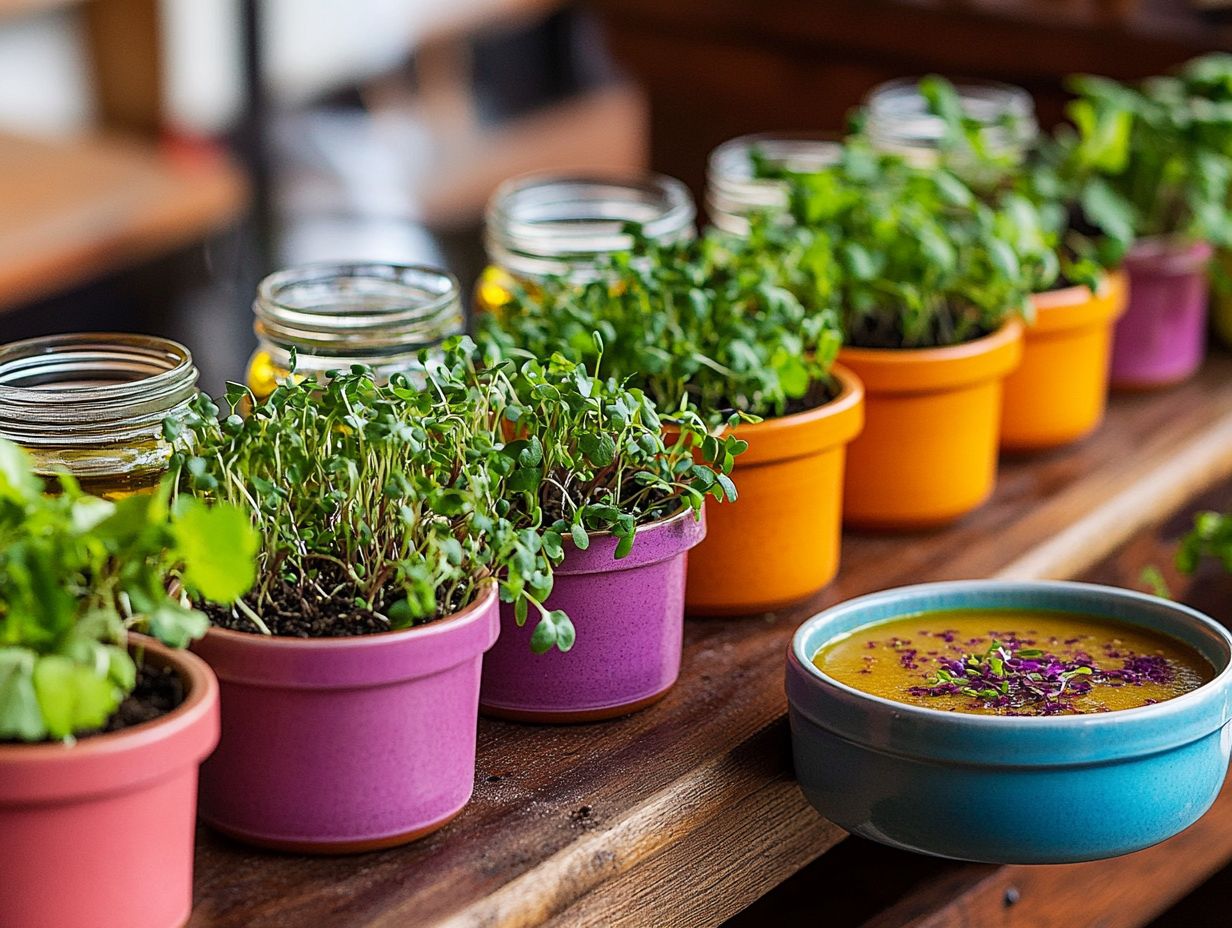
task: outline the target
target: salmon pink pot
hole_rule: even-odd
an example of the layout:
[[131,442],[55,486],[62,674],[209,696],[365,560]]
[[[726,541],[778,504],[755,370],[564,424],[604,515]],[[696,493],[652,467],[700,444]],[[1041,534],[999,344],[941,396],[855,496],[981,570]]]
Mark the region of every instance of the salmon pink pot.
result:
[[190,654],[174,652],[143,636],[132,636],[150,665],[173,667],[185,683],[186,701],[162,718],[113,733],[84,738],[75,744],[0,745],[0,925],[15,928],[173,928],[184,924],[191,912],[198,767],[219,740],[218,685],[205,663]]
[[312,853],[342,853],[377,849],[411,841],[443,826],[465,806],[473,789],[480,665],[500,630],[496,588],[488,584],[476,601],[453,616],[411,629],[355,637],[298,639],[212,629],[193,648],[212,665],[221,683],[222,736],[217,752],[202,769],[201,818],[211,826],[238,839],[266,847]]
[[1206,242],[1179,245],[1159,239],[1145,239],[1132,247],[1123,264],[1129,278],[1129,306],[1116,327],[1111,374],[1112,386],[1122,389],[1150,389],[1168,386],[1186,380],[1197,371],[1205,355],[1209,286],[1207,265],[1214,251]]
[[680,670],[687,552],[705,537],[705,522],[689,511],[638,528],[632,551],[620,560],[613,559],[617,540],[608,533],[594,533],[585,552],[565,539],[566,558],[554,571],[553,591],[544,605],[567,612],[576,628],[576,642],[569,652],[532,653],[529,644],[535,621],[533,613],[522,628],[516,625],[512,604],[501,604],[502,634],[484,662],[481,701],[485,715],[547,723],[593,721],[627,714],[659,700],[674,685]]

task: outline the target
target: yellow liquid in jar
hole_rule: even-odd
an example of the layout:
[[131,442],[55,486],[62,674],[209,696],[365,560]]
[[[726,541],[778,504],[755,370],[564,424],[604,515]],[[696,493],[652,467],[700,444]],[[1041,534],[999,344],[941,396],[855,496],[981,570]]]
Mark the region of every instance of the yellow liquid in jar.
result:
[[519,282],[507,271],[495,265],[488,265],[481,274],[475,290],[475,307],[478,312],[499,314],[503,308],[513,300],[515,291],[519,286]]

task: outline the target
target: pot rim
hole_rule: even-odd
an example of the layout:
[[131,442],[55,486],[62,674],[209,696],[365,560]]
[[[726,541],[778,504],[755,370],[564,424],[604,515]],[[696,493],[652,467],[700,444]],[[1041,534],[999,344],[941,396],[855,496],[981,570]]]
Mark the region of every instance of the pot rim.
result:
[[[787,660],[787,694],[793,716],[873,752],[972,768],[1067,768],[1109,763],[1178,748],[1219,731],[1232,719],[1232,634],[1195,609],[1132,590],[1064,580],[953,580],[875,592],[823,611],[802,624],[793,637]],[[949,712],[867,694],[820,672],[804,650],[804,639],[811,638],[816,652],[817,628],[845,613],[870,614],[870,620],[849,630],[935,608],[961,608],[963,594],[973,594],[999,606],[1022,605],[1099,616],[1155,630],[1183,642],[1216,666],[1215,677],[1190,692],[1153,705],[1088,715],[1008,717]]]
[[129,632],[129,649],[138,647],[176,669],[186,685],[187,693],[180,705],[156,718],[112,732],[91,735],[69,744],[62,742],[0,743],[0,769],[11,763],[40,762],[96,755],[115,754],[143,747],[153,742],[159,741],[195,724],[204,715],[209,713],[211,703],[217,699],[218,685],[213,673],[203,660],[185,649],[173,649],[146,635]]
[[[671,516],[635,526],[635,544],[626,556],[618,560],[613,555],[618,542],[613,533],[608,530],[587,533],[591,543],[585,550],[577,548],[568,533],[561,539],[565,549],[565,558],[554,569],[554,576],[561,577],[603,573],[613,573],[648,566],[683,554],[704,540],[707,529],[704,506],[700,513],[686,505]],[[641,537],[652,534],[667,537],[670,549],[650,551],[647,547],[651,542]],[[677,525],[681,526],[672,543],[673,530]]]
[[1028,340],[1035,336],[1110,323],[1123,315],[1128,306],[1128,289],[1126,285],[1126,272],[1121,268],[1103,271],[1096,291],[1083,283],[1034,293],[1030,298],[1035,312],[1035,320],[1026,327],[1025,336]]
[[1140,238],[1131,245],[1124,258],[1125,268],[1148,273],[1185,275],[1198,272],[1213,257],[1215,249],[1209,241],[1177,234],[1148,236]]
[[[765,418],[758,422],[741,422],[730,428],[733,435],[749,442],[749,448],[735,460],[735,472],[750,466],[766,465],[821,453],[848,444],[863,429],[864,417],[865,386],[859,376],[847,366],[837,362],[831,366],[830,373],[840,384],[839,394],[826,402],[808,409],[782,416]],[[729,427],[725,426],[719,432],[726,432]]]
[[[866,594],[833,606],[804,620],[792,636],[791,654],[818,682],[860,699],[894,710],[897,714],[926,721],[946,720],[962,727],[1004,729],[1021,725],[1054,728],[1059,732],[1095,726],[1113,726],[1123,718],[1138,718],[1154,715],[1168,715],[1185,709],[1219,686],[1232,686],[1232,634],[1214,620],[1189,606],[1133,590],[1096,583],[1080,583],[1075,580],[941,580],[933,583],[917,583]],[[1187,693],[1148,706],[1084,715],[1016,716],[977,715],[972,712],[953,712],[910,704],[867,693],[824,674],[804,651],[803,644],[809,626],[818,624],[819,617],[864,606],[895,596],[907,596],[931,590],[957,590],[1002,589],[1006,592],[1026,592],[1031,589],[1051,589],[1060,592],[1086,590],[1142,603],[1162,604],[1220,638],[1228,653],[1228,658],[1211,679]],[[856,627],[851,632],[893,621],[887,617]],[[1160,635],[1176,638],[1168,632],[1156,631]],[[913,616],[905,610],[900,619]]]
[[258,643],[257,647],[267,647],[302,650],[335,650],[371,647],[378,643],[383,645],[410,637],[428,637],[449,630],[488,606],[491,599],[497,596],[499,584],[494,579],[486,578],[480,582],[480,592],[469,604],[448,616],[409,628],[367,633],[359,635],[303,638],[234,630],[211,625],[206,634],[226,642]]
[[845,346],[840,349],[838,361],[853,368],[869,393],[927,393],[952,389],[1004,377],[1016,367],[1021,357],[1021,345],[1025,328],[1021,319],[1014,315],[994,332],[956,345],[922,348],[868,348]]

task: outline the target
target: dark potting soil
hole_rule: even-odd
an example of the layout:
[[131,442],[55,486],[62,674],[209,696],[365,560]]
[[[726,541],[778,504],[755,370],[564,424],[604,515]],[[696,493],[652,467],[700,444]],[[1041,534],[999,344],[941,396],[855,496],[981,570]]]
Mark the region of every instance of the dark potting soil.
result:
[[[860,321],[856,328],[848,332],[843,345],[855,348],[887,349],[922,348],[943,347],[956,344],[952,332],[942,332],[937,324],[919,344],[905,345],[895,318],[882,316],[869,316]],[[980,328],[973,331],[964,342],[973,341],[991,334],[991,330]]]
[[[245,602],[260,616],[272,635],[279,637],[318,638],[361,636],[391,631],[391,625],[383,616],[386,607],[404,595],[396,584],[390,583],[376,599],[374,611],[356,603],[356,596],[351,584],[342,581],[342,573],[335,565],[327,564],[318,574],[313,589],[286,580],[259,606],[249,597]],[[261,630],[241,610],[206,603],[197,605],[216,626],[236,631],[261,634]],[[438,614],[447,615],[463,607],[465,603],[442,603]],[[320,596],[315,587],[333,592],[328,598]]]
[[[138,668],[137,682],[133,691],[128,695],[108,721],[102,731],[94,734],[118,731],[159,718],[177,708],[185,699],[184,683],[178,673],[171,666],[155,667],[145,663]],[[88,737],[79,734],[77,738]]]

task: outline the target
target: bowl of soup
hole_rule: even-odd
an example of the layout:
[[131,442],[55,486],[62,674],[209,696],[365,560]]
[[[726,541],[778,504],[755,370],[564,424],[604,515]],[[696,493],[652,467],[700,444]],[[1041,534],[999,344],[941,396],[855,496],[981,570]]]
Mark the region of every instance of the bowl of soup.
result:
[[1183,605],[1119,588],[1067,582],[958,581],[904,587],[853,599],[811,617],[797,630],[788,654],[787,686],[795,768],[804,795],[822,815],[851,832],[900,848],[948,858],[994,863],[1064,863],[1113,857],[1151,846],[1189,827],[1211,806],[1227,773],[1232,737],[1232,636],[1211,618]]

